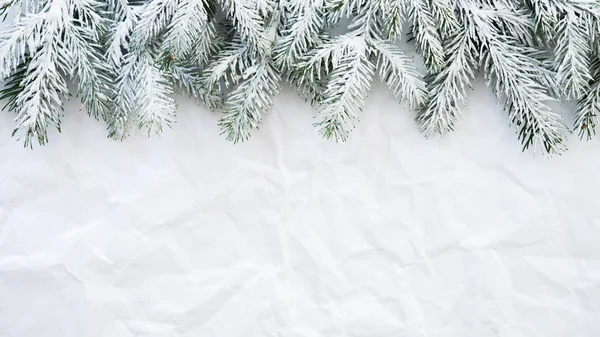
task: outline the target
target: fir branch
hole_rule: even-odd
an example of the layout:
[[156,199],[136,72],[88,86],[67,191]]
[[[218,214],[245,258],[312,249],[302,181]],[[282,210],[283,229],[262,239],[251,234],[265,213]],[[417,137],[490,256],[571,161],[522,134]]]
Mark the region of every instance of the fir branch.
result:
[[129,37],[133,30],[134,24],[136,20],[136,14],[135,7],[129,5],[127,0],[109,0],[109,10],[111,10],[113,14],[112,22],[110,29],[109,39],[106,52],[106,57],[110,63],[111,68],[115,72],[121,67],[126,57],[124,51],[129,50]]
[[326,4],[325,12],[327,16],[328,23],[331,25],[335,25],[343,18],[350,18],[354,14],[360,13],[362,9],[368,5],[369,0],[328,0]]
[[[13,135],[23,132],[25,146],[33,147],[32,141],[35,137],[41,145],[46,144],[48,127],[56,127],[60,132],[60,120],[63,110],[63,99],[68,93],[67,86],[62,74],[68,71],[72,59],[64,45],[62,38],[65,31],[64,23],[69,22],[69,5],[67,1],[56,0],[46,5],[42,13],[29,15],[18,21],[8,33],[0,44],[0,59],[7,61],[2,70],[2,78],[11,73],[18,66],[14,62],[22,63],[27,57],[28,63],[23,65],[26,69],[21,82],[19,86],[21,90],[16,96],[12,105],[17,113],[15,129]],[[13,54],[6,56],[6,52]]]
[[598,77],[600,76],[600,55],[596,54],[593,54],[595,55],[591,58],[590,65],[590,73],[594,80]]
[[360,10],[348,26],[349,31],[354,35],[363,37],[365,39],[382,39],[382,24],[380,20],[380,8],[375,4],[367,2],[364,8],[361,8]]
[[[505,101],[511,122],[517,125],[524,148],[541,146],[549,153],[561,152],[565,127],[560,118],[546,105],[553,95],[579,100],[574,126],[589,138],[594,133],[600,98],[599,62],[593,61],[600,50],[600,4],[595,0],[285,0],[40,0],[0,0],[0,16],[9,10],[16,15],[11,26],[0,34],[0,80],[8,79],[7,86],[0,94],[17,114],[17,130],[25,133],[27,146],[36,136],[41,144],[46,141],[48,127],[60,127],[63,99],[67,95],[66,76],[75,82],[81,101],[91,115],[108,119],[110,137],[124,138],[131,123],[137,123],[153,132],[159,132],[175,120],[172,84],[176,84],[214,110],[225,110],[220,124],[227,138],[236,142],[247,139],[260,122],[279,88],[279,75],[284,74],[300,95],[317,107],[317,125],[321,135],[338,141],[345,140],[359,118],[376,69],[398,99],[420,106],[417,118],[421,129],[428,135],[453,129],[475,72],[482,64],[487,83],[494,88],[497,98]],[[408,57],[394,43],[408,22],[417,50],[431,74],[426,77],[426,88]],[[232,27],[219,27],[215,19],[218,5]],[[348,29],[336,38],[328,38],[328,29]],[[348,27],[339,27],[342,19],[349,19]],[[554,51],[551,60],[546,50]]]
[[15,13],[17,17],[21,15],[20,10],[22,6],[22,1],[20,0],[0,0],[0,16],[2,21],[4,21],[9,14],[11,10],[15,9],[19,12]]
[[204,27],[195,37],[195,46],[193,46],[191,60],[198,65],[204,65],[209,61],[210,57],[222,49],[226,41],[223,36],[219,35],[214,23],[208,22]]
[[551,41],[554,37],[555,33],[554,29],[557,22],[557,17],[556,8],[552,6],[549,0],[526,0],[525,5],[531,13],[533,17],[535,30],[537,34],[536,38],[545,42]]
[[307,81],[305,77],[303,76],[301,71],[294,69],[288,75],[287,80],[295,89],[297,93],[305,102],[309,102],[313,107],[318,107],[323,98],[323,93],[326,88],[326,81],[323,79],[316,79],[311,81]]
[[175,120],[175,103],[172,97],[173,91],[170,83],[164,73],[156,66],[152,55],[149,51],[140,55],[138,75],[135,81],[138,87],[136,101],[136,106],[139,123],[139,128],[147,127],[149,133],[161,133],[164,126],[170,127]]
[[[313,107],[317,107],[322,100],[323,94],[326,88],[326,84],[332,65],[330,61],[332,54],[341,53],[341,51],[334,51],[335,47],[331,44],[332,40],[328,35],[323,34],[319,36],[320,44],[319,48],[308,52],[298,59],[296,63],[291,65],[287,73],[287,81],[293,86],[300,97],[304,100],[309,102]],[[348,36],[343,36],[342,40]]]
[[557,35],[555,51],[557,63],[556,67],[557,73],[557,84],[568,99],[578,99],[584,95],[589,88],[588,84],[591,79],[589,72],[589,57],[591,53],[591,45],[588,38],[591,34],[582,18],[573,12],[567,12],[563,18],[558,22],[557,29]]
[[406,21],[406,14],[408,11],[407,4],[407,0],[382,0],[381,5],[381,11],[385,24],[386,22],[384,33],[385,38],[389,39],[394,40],[401,36],[404,25]]
[[18,1],[16,0],[0,0],[0,15],[4,15],[7,11],[11,9],[11,7],[15,5]]
[[548,94],[552,97],[560,97],[559,87],[557,84],[557,74],[554,68],[554,60],[547,56],[545,52],[533,49],[524,49],[526,54],[528,50],[532,52],[527,54],[527,55],[537,61],[537,67],[539,75],[538,80],[541,85],[545,88]]
[[282,32],[274,49],[274,58],[276,65],[288,68],[292,65],[313,46],[319,44],[321,33],[324,27],[323,0],[317,0],[311,3],[297,0],[291,3],[288,10],[291,12],[288,25]]
[[22,91],[17,95],[15,103],[17,115],[15,120],[17,125],[12,135],[24,131],[24,146],[33,147],[32,139],[37,138],[39,144],[43,145],[48,141],[47,132],[49,127],[55,127],[60,131],[60,121],[63,111],[63,99],[68,93],[66,82],[59,72],[66,67],[65,55],[61,55],[58,47],[61,42],[57,40],[58,34],[54,33],[55,27],[48,25],[42,44],[33,57],[27,68],[22,84]]
[[596,133],[596,125],[598,121],[598,114],[600,110],[600,78],[596,78],[591,84],[590,89],[586,92],[585,96],[580,99],[577,106],[574,119],[575,131],[578,131],[580,138],[586,137],[589,141]]
[[269,53],[270,42],[267,38],[264,26],[265,23],[263,19],[260,15],[259,10],[255,5],[254,1],[240,0],[220,0],[227,14],[227,16],[233,23],[238,33],[244,41],[247,41],[251,47],[261,54],[265,55]]
[[454,129],[454,125],[461,113],[458,104],[465,104],[466,98],[466,87],[471,85],[477,66],[479,54],[479,48],[475,41],[473,28],[457,30],[448,40],[446,44],[447,56],[445,65],[440,72],[426,77],[429,89],[429,95],[426,103],[420,107],[417,116],[417,121],[422,132],[428,137],[434,133],[443,134]]
[[116,73],[115,95],[113,99],[114,103],[113,111],[108,121],[108,137],[119,140],[125,139],[129,134],[130,123],[135,113],[137,101],[137,96],[136,92],[138,88],[136,84],[136,78],[139,67],[140,59],[137,54],[131,53],[126,55],[121,66]]
[[255,1],[255,5],[261,17],[266,18],[274,14],[276,14],[276,9],[278,6],[278,2],[280,1],[270,0],[252,0]]
[[433,72],[438,71],[443,65],[445,56],[440,36],[438,32],[438,28],[434,19],[434,15],[427,1],[419,0],[411,0],[410,5],[410,14],[412,25],[412,33],[415,39],[417,50],[422,56],[424,63],[429,70]]
[[131,39],[131,44],[134,49],[140,51],[144,49],[149,44],[154,42],[154,38],[158,36],[169,24],[174,14],[178,7],[179,0],[152,0],[140,8],[140,12],[134,26]]
[[397,99],[408,102],[409,106],[417,106],[421,105],[425,102],[426,94],[426,85],[421,78],[411,59],[404,54],[399,48],[387,41],[377,40],[369,42],[378,55],[378,65],[380,77],[387,85]]
[[228,42],[224,48],[218,52],[206,66],[200,79],[200,83],[207,90],[212,93],[216,91],[220,93],[225,90],[233,87],[241,80],[244,70],[249,67],[248,61],[249,55],[248,46],[241,41],[239,37],[235,37],[232,41]]
[[6,79],[16,68],[23,60],[28,51],[35,51],[43,41],[43,35],[42,30],[48,19],[50,14],[49,12],[41,12],[43,13],[29,14],[27,15],[14,24],[0,35],[0,81]]
[[177,64],[177,62],[173,62],[169,67],[170,73],[174,81],[178,86],[186,91],[190,95],[201,101],[207,108],[213,111],[219,110],[223,105],[222,98],[218,95],[216,95],[208,90],[198,82],[201,71],[194,66]]
[[102,117],[107,120],[110,110],[109,98],[112,94],[112,79],[109,75],[110,69],[107,63],[103,59],[100,37],[105,31],[105,22],[100,15],[102,8],[101,4],[94,0],[72,0],[73,8],[69,10],[68,19],[63,21],[64,27],[64,34],[62,47],[72,63],[66,73],[77,82],[77,91],[83,104],[87,109],[88,114],[97,118]]
[[27,72],[27,66],[31,61],[31,57],[28,55],[26,55],[23,62],[18,65],[15,70],[10,76],[4,84],[4,88],[0,90],[0,101],[6,100],[6,103],[2,109],[3,110],[15,111],[18,107],[16,103],[17,98],[19,93],[24,90],[24,82]]
[[[560,116],[552,111],[546,104],[552,100],[547,91],[541,84],[540,79],[541,75],[539,62],[530,56],[536,52],[528,47],[521,47],[523,41],[519,34],[509,34],[505,31],[507,26],[517,27],[521,19],[520,12],[512,9],[510,3],[506,3],[503,7],[490,13],[490,9],[486,8],[463,7],[464,12],[472,15],[473,26],[482,47],[482,61],[485,77],[488,84],[493,86],[497,99],[506,99],[506,108],[511,122],[520,128],[518,137],[523,144],[523,150],[532,147],[536,149],[541,145],[547,154],[559,153],[564,150],[563,139],[566,128],[562,122]],[[523,27],[528,26],[524,22]]]
[[595,0],[553,0],[552,2],[555,7],[560,11],[565,12],[576,12],[584,16],[590,16],[594,18],[600,17],[600,4]]
[[26,14],[30,14],[39,13],[41,8],[48,6],[48,0],[0,0],[0,16],[2,21],[6,20],[7,17],[11,16],[13,24],[19,22]]
[[191,55],[194,50],[196,59],[204,63],[215,50],[214,42],[216,35],[215,27],[209,21],[212,15],[207,0],[190,0],[186,1],[181,1],[176,8],[175,13],[165,35],[163,46],[163,50],[168,52],[178,59]]
[[323,80],[331,71],[339,66],[341,59],[357,47],[364,43],[364,38],[351,33],[347,33],[325,42],[303,56],[294,66],[296,72],[303,77],[305,81]]
[[96,118],[101,117],[108,120],[111,110],[109,100],[113,93],[113,80],[110,74],[110,69],[107,63],[103,60],[101,47],[94,39],[91,32],[83,27],[70,25],[68,31],[65,35],[67,39],[66,43],[72,55],[73,66],[70,72],[71,78],[77,79],[77,90],[82,102],[87,110],[88,114]]
[[483,55],[483,62],[487,81],[494,84],[498,98],[505,97],[507,101],[506,106],[511,122],[520,128],[518,135],[523,144],[523,151],[531,146],[535,149],[541,145],[548,154],[561,153],[564,149],[563,140],[565,128],[559,115],[554,112],[545,104],[553,99],[545,93],[547,92],[538,82],[539,69],[535,67],[536,61],[522,52],[520,47],[516,47],[518,42],[508,38],[502,39],[487,37],[486,49]]
[[105,32],[106,19],[101,16],[101,13],[103,5],[100,1],[94,0],[71,0],[71,4],[70,15],[76,14],[73,21],[76,21],[78,26],[86,27],[88,35],[93,41],[98,41],[101,34],[102,36]]
[[149,134],[154,133],[159,134],[165,126],[169,128],[175,120],[175,103],[172,97],[173,91],[172,86],[165,72],[159,68],[155,60],[155,54],[156,46],[151,46],[141,53],[129,53],[118,74],[116,82],[116,93],[114,110],[109,121],[109,137],[121,140],[128,136],[131,123],[136,120],[139,128],[147,128]]
[[442,40],[446,38],[451,35],[451,33],[460,27],[458,20],[454,12],[455,8],[452,0],[429,0],[429,5],[435,21],[437,25],[440,36]]
[[534,27],[527,9],[521,6],[516,6],[512,0],[496,0],[492,1],[488,0],[480,1],[484,3],[468,1],[460,5],[461,9],[466,15],[470,15],[477,26],[479,36],[492,36],[500,34],[514,38],[522,45],[531,46],[536,42],[532,39]]
[[381,0],[380,6],[381,14],[385,23],[384,30],[383,34],[386,39],[395,40],[399,38],[402,34],[402,30],[406,21],[406,14],[407,10],[406,6],[407,0]]
[[354,129],[369,92],[375,67],[368,57],[367,45],[363,38],[355,38],[347,54],[340,59],[334,69],[325,91],[323,100],[317,112],[317,121],[314,125],[318,127],[319,134],[328,139],[332,139],[336,141],[346,141],[350,132]]
[[589,84],[590,89],[585,94],[578,102],[574,117],[574,131],[577,131],[582,140],[585,135],[588,141],[596,134],[596,125],[598,121],[598,115],[600,111],[600,59],[598,56],[594,56],[590,63],[590,71],[593,79]]
[[275,67],[265,59],[261,59],[249,67],[244,69],[244,80],[228,96],[225,102],[225,106],[224,115],[219,122],[223,134],[225,134],[227,139],[235,143],[247,140],[250,136],[251,131],[259,126],[262,120],[263,115],[272,107],[274,97],[278,93],[280,84],[279,83],[280,79]]

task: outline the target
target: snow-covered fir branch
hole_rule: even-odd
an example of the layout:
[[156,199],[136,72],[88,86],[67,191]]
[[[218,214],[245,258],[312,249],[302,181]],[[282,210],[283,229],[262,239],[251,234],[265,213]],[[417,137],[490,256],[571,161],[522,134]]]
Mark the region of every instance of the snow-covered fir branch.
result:
[[268,0],[256,0],[252,1],[242,0],[220,0],[228,18],[232,21],[239,35],[253,48],[258,52],[262,54],[268,54],[270,45],[265,29],[265,21],[261,14],[261,7],[266,8],[268,5],[258,6],[257,2],[262,3]]
[[598,116],[600,113],[600,59],[597,54],[596,54],[590,63],[591,74],[593,78],[590,84],[590,88],[578,102],[574,118],[574,128],[581,138],[591,139],[596,133],[595,129],[598,122]]
[[171,77],[172,77],[175,84],[192,96],[197,99],[210,109],[217,112],[222,106],[222,98],[220,95],[216,95],[201,84],[199,79],[201,75],[200,70],[197,66],[188,64],[181,64],[177,62],[173,62],[169,67]]
[[419,112],[418,120],[422,130],[428,134],[435,132],[444,133],[453,129],[460,112],[458,105],[465,102],[466,94],[465,88],[469,86],[480,64],[489,86],[493,88],[499,100],[504,100],[510,121],[519,128],[518,135],[525,149],[530,147],[539,148],[548,153],[560,153],[564,148],[565,126],[559,115],[552,111],[547,104],[554,99],[548,93],[554,91],[543,86],[554,82],[547,79],[548,75],[543,62],[534,56],[542,55],[531,47],[536,41],[531,37],[535,23],[526,19],[525,13],[528,8],[518,6],[511,2],[496,2],[460,0],[456,9],[462,25],[456,32],[454,37],[447,40],[446,51],[449,55],[448,62],[438,74],[429,77],[430,92],[429,101]]
[[409,15],[413,29],[412,32],[418,52],[422,55],[424,62],[428,69],[433,71],[437,71],[442,67],[445,56],[440,33],[438,29],[439,25],[436,21],[429,1],[413,0],[409,4]]
[[241,79],[243,75],[244,69],[249,68],[250,52],[248,47],[238,36],[226,43],[224,47],[207,63],[200,80],[201,86],[210,92],[221,94],[235,86]]
[[[150,132],[158,132],[175,122],[174,87],[179,88],[212,110],[223,114],[219,122],[226,137],[235,142],[248,139],[269,110],[283,80],[289,82],[301,96],[315,107],[318,133],[337,141],[346,140],[358,122],[376,73],[398,100],[417,108],[417,124],[424,134],[445,133],[454,129],[467,98],[467,91],[480,71],[499,100],[505,104],[509,118],[525,148],[540,148],[549,153],[562,152],[566,127],[560,117],[548,107],[553,100],[578,100],[573,129],[588,139],[594,134],[600,107],[600,2],[591,0],[186,0],[0,0],[0,16],[12,21],[0,35],[0,81],[5,81],[0,97],[6,100],[6,108],[16,113],[16,131],[29,146],[34,139],[46,143],[49,129],[60,128],[64,100],[70,95],[66,84],[71,81],[86,113],[108,123],[109,136],[118,139],[126,137],[133,126],[146,128]],[[407,48],[414,49],[425,67],[422,72]]]
[[178,5],[180,0],[152,0],[143,4],[140,9],[133,30],[131,37],[131,46],[133,50],[142,50],[149,44],[155,41],[156,37],[163,32],[170,22],[176,11],[187,10],[189,8],[180,8]]
[[242,71],[242,80],[240,84],[228,94],[225,103],[224,115],[219,122],[223,132],[228,140],[233,141],[234,143],[248,139],[252,130],[258,128],[262,120],[264,114],[269,111],[273,103],[273,99],[278,93],[280,85],[280,78],[273,63],[263,59],[261,60],[255,59],[256,63],[248,64],[248,67],[243,66]]
[[588,85],[591,79],[590,70],[591,44],[589,38],[593,33],[589,30],[590,26],[587,22],[587,15],[583,15],[566,6],[560,6],[559,17],[556,24],[555,57],[556,57],[557,83],[563,90],[565,97],[569,99],[578,99],[583,96],[589,88]]
[[477,69],[479,54],[479,48],[473,26],[469,26],[468,29],[457,29],[454,34],[448,38],[445,45],[447,56],[445,63],[441,71],[435,74],[428,75],[426,79],[429,87],[428,101],[418,109],[417,120],[421,131],[428,136],[434,133],[444,134],[454,129],[455,124],[461,114],[459,104],[466,104],[467,89],[471,84]]
[[321,41],[321,35],[324,28],[325,22],[323,10],[324,0],[316,0],[312,2],[300,0],[287,0],[284,4],[286,14],[280,36],[274,50],[274,58],[277,65],[285,67],[286,69],[290,67],[312,47]]
[[427,93],[425,82],[418,80],[420,76],[411,59],[407,56],[396,46],[388,41],[382,40],[369,41],[378,56],[377,63],[381,80],[389,87],[395,97],[401,101],[407,102],[410,107],[414,107],[424,104]]
[[210,8],[205,0],[189,0],[187,1],[180,1],[169,26],[166,30],[165,37],[163,44],[163,50],[180,59],[192,56],[196,58],[198,62],[206,62],[211,53],[215,51],[215,46],[213,42],[216,38],[216,31],[211,18],[214,14],[214,9]]
[[[10,81],[5,93],[12,95],[11,106],[17,113],[15,134],[23,134],[25,146],[31,146],[34,138],[41,144],[48,140],[47,133],[49,128],[53,127],[60,130],[60,119],[63,113],[63,101],[68,95],[66,80],[71,79],[77,83],[77,93],[90,115],[106,118],[109,112],[107,100],[111,90],[106,63],[103,59],[100,41],[101,36],[105,31],[105,20],[101,17],[102,4],[94,0],[56,0],[52,1],[37,1],[35,5],[28,2],[14,2],[18,8],[15,12],[14,25],[0,35],[0,58],[2,62],[0,69],[0,80],[10,76],[22,77],[20,82]],[[13,72],[20,67],[19,72]]]
[[149,51],[141,54],[138,61],[139,67],[137,76],[134,80],[138,86],[138,90],[144,92],[144,95],[139,95],[136,106],[136,110],[138,118],[138,126],[147,128],[148,133],[158,133],[162,132],[163,127],[170,127],[175,120],[175,102],[172,96],[173,92],[172,85],[168,80],[167,75],[155,65],[155,56]]
[[[320,11],[326,14],[327,8],[332,12],[329,19],[324,16],[321,20],[330,20],[329,26],[344,17],[350,17],[349,32],[331,39],[327,39],[308,52],[295,64],[292,78],[313,103],[317,103],[317,122],[318,132],[325,137],[337,141],[345,141],[360,119],[360,112],[366,103],[366,99],[370,90],[376,68],[379,67],[381,76],[391,89],[395,96],[414,104],[421,104],[426,96],[424,83],[411,61],[399,48],[385,40],[386,31],[380,2],[364,0],[351,2],[337,1],[326,3]],[[305,85],[306,82],[316,84],[316,86]],[[322,93],[313,93],[321,87]]]
[[360,116],[360,112],[365,104],[366,98],[370,88],[374,71],[374,65],[369,59],[366,41],[362,38],[355,36],[346,53],[341,54],[337,66],[333,70],[317,112],[317,126],[320,134],[327,138],[337,141],[345,141],[350,133],[355,127]]
[[488,39],[483,58],[484,66],[489,84],[495,87],[496,94],[499,99],[506,99],[506,109],[509,114],[509,120],[519,128],[518,137],[522,141],[524,150],[531,146],[535,148],[541,145],[547,153],[560,153],[564,148],[563,142],[566,134],[566,129],[559,115],[551,110],[547,103],[553,100],[538,81],[539,71],[535,65],[535,61],[522,52],[516,40],[504,39]]

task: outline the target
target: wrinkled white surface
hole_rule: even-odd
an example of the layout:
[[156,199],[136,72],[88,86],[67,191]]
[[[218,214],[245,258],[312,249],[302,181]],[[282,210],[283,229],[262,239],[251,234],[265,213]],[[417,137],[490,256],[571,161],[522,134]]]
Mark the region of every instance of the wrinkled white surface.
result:
[[381,85],[372,94],[360,126],[346,145],[321,140],[312,126],[313,111],[286,89],[261,128],[248,143],[233,145],[218,135],[217,118],[188,100],[180,99],[179,122],[161,137],[148,138],[140,131],[122,144],[106,139],[104,125],[77,111],[77,104],[71,103],[61,134],[51,133],[49,145],[30,151],[10,137],[13,116],[4,112],[0,119],[0,336],[55,337],[195,336],[208,337],[260,336],[305,337],[365,336],[524,337],[540,336],[597,337],[600,333],[600,141],[580,142],[572,137],[567,154],[551,159],[522,152],[504,113],[494,105],[492,95],[482,87],[473,92],[457,131],[441,139],[425,140],[413,122],[414,113],[401,108]]

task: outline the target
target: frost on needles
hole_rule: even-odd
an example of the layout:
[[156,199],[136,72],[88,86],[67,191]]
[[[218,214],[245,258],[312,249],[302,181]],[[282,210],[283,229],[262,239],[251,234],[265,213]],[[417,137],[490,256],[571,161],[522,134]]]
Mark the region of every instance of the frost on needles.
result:
[[[9,23],[0,34],[0,79],[5,85],[0,94],[6,109],[15,113],[15,134],[30,147],[35,139],[41,144],[47,143],[49,129],[60,128],[64,102],[73,92],[89,115],[106,122],[109,138],[125,139],[133,127],[145,129],[149,133],[159,133],[176,120],[176,103],[172,94],[180,90],[222,115],[219,124],[225,137],[234,142],[247,140],[270,109],[283,81],[287,81],[316,110],[315,125],[319,134],[334,141],[346,141],[358,122],[375,77],[385,83],[396,98],[416,110],[416,122],[424,135],[443,134],[455,128],[467,97],[468,89],[480,74],[501,102],[525,149],[532,147],[550,154],[563,152],[565,138],[571,130],[586,138],[594,136],[600,102],[600,4],[593,0],[191,0],[0,0],[0,12]],[[572,128],[549,106],[553,101],[577,101]]]

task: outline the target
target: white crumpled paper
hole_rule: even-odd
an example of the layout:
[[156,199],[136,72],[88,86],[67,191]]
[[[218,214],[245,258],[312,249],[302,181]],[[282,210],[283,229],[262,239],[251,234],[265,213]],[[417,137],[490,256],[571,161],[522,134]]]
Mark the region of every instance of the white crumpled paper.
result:
[[382,86],[375,88],[359,126],[346,145],[321,140],[312,126],[314,112],[287,88],[277,99],[275,108],[249,142],[233,145],[218,134],[217,117],[188,100],[180,99],[179,122],[162,136],[149,138],[141,131],[122,143],[106,139],[105,125],[88,118],[75,101],[69,103],[62,134],[51,133],[49,145],[30,151],[11,137],[12,113],[3,112],[0,123],[0,337],[111,337],[144,336],[244,337],[255,336],[306,337],[362,336],[367,337],[494,337],[596,337],[600,335],[600,141],[580,142],[571,136],[568,153],[551,159],[520,152],[520,146],[504,112],[496,106],[489,90],[477,87],[454,134],[428,140],[418,133],[413,112],[402,108]]

